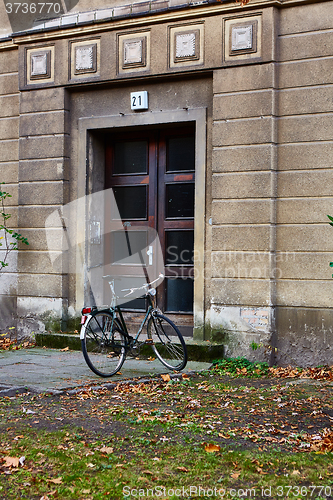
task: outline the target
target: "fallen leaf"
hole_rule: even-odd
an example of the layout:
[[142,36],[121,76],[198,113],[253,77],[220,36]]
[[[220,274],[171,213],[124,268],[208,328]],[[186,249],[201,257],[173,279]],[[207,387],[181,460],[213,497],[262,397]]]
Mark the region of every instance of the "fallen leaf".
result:
[[161,374],[161,377],[164,382],[169,382],[171,379],[169,374]]
[[91,490],[89,489],[85,489],[87,490],[82,490],[82,493],[85,494],[89,494]]
[[234,479],[238,479],[238,478],[240,475],[240,473],[235,473],[231,474],[231,477]]
[[69,351],[69,347],[65,347],[67,348],[60,349],[61,352]]
[[108,454],[114,453],[112,452],[114,451],[112,447],[107,447],[105,446],[101,448],[100,451],[100,452]]
[[95,464],[89,463],[88,462],[87,467],[92,468],[96,467],[95,466]]
[[151,471],[147,470],[143,470],[142,472],[146,474],[153,475],[153,473]]
[[290,474],[296,476],[297,476],[301,474],[300,471],[296,470],[295,470]]
[[191,377],[186,373],[182,373],[182,378],[184,379],[188,379]]
[[177,471],[178,470],[182,472],[188,472],[188,469],[184,467],[177,467]]
[[62,477],[59,477],[55,479],[49,479],[49,482],[51,482],[55,484],[61,484],[62,482]]
[[5,465],[7,467],[15,467],[15,468],[19,467],[19,458],[15,457],[4,457]]
[[214,452],[218,452],[220,451],[220,447],[219,445],[211,444],[207,444],[204,449],[205,449],[205,451],[210,453]]

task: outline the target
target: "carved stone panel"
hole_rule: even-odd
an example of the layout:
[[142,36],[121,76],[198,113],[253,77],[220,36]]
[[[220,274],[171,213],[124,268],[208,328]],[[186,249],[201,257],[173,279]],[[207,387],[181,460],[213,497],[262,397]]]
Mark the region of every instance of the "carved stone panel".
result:
[[140,37],[142,38],[123,40],[123,68],[132,67],[145,66],[146,62],[146,43],[145,45],[146,37]]
[[50,78],[50,63],[51,55],[49,50],[45,51],[38,53],[32,54],[31,59],[30,78],[33,79]]
[[232,40],[231,47],[231,52],[242,50],[253,49],[253,24],[248,25],[238,26],[232,26],[231,31]]
[[95,73],[97,70],[97,45],[95,42],[94,44],[75,46],[75,69],[74,74],[88,73]]
[[88,39],[80,41],[69,41],[69,52],[70,58],[69,77],[70,79],[95,77],[100,75],[100,39]]
[[118,39],[118,74],[133,72],[145,71],[150,69],[150,31],[144,32],[137,32],[125,34],[118,34],[117,41]]
[[175,42],[175,60],[186,58],[194,58],[194,57],[198,58],[199,54],[199,31],[197,30],[192,32],[181,34],[175,34],[176,41]]
[[251,16],[240,18],[225,19],[225,60],[228,61],[236,60],[240,58],[257,58],[261,56],[261,16]]
[[183,65],[203,64],[203,32],[204,24],[199,25],[191,25],[174,27],[170,27],[169,43],[170,43],[169,49],[170,57],[170,67],[185,66]]
[[48,46],[50,47],[30,48],[26,49],[25,65],[26,83],[29,84],[34,84],[38,83],[45,84],[52,82],[54,79],[54,46]]

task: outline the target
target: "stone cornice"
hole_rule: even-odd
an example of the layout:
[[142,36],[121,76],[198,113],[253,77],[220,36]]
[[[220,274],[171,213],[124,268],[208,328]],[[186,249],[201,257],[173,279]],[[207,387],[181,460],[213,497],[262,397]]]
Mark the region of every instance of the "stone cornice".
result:
[[[130,5],[63,16],[59,18],[40,24],[32,30],[11,34],[12,42],[19,45],[23,44],[48,41],[63,38],[96,34],[107,31],[144,26],[164,22],[187,19],[195,19],[199,17],[208,16],[224,13],[246,13],[252,10],[265,7],[276,6],[280,7],[284,4],[294,0],[288,0],[284,3],[280,0],[253,0],[243,7],[234,1],[222,3],[215,0],[154,0],[150,2],[137,2]],[[301,3],[305,3],[304,0],[295,0]]]

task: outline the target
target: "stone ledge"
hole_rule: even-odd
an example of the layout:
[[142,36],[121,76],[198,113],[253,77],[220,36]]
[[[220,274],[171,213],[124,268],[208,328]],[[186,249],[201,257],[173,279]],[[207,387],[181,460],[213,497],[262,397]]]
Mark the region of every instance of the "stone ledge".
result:
[[[206,341],[195,341],[192,339],[185,338],[185,340],[188,352],[188,357],[190,361],[212,362],[217,359],[223,359],[224,355],[224,345],[216,344]],[[53,334],[44,333],[42,334],[36,334],[35,337],[37,346],[42,347],[61,349],[68,347],[72,350],[81,350],[81,342],[78,334],[63,334],[65,333]],[[153,355],[152,346],[146,345],[141,347],[140,357],[147,358]]]
[[98,9],[90,11],[66,14],[58,18],[50,19],[40,22],[31,28],[13,33],[7,37],[16,36],[28,33],[33,33],[52,30],[85,25],[98,23],[115,20],[122,18],[128,18],[140,16],[145,16],[171,10],[198,7],[214,3],[223,3],[218,0],[152,0],[148,1],[134,2],[130,4],[121,6],[116,6],[112,8]]

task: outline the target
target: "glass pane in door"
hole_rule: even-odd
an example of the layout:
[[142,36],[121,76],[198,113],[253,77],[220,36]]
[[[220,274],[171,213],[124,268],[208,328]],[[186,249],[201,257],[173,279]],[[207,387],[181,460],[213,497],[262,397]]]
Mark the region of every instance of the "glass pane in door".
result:
[[166,278],[166,311],[171,312],[193,312],[193,278]]
[[121,220],[133,219],[147,219],[147,188],[144,184],[143,186],[118,186],[113,188],[113,189]]
[[186,231],[182,230],[166,230],[166,247],[165,256],[167,265],[189,265],[193,266],[193,259],[194,237],[194,230],[188,230]]
[[195,167],[195,140],[193,135],[188,137],[177,137],[169,138],[167,142],[167,165],[166,170],[167,172],[182,171],[194,171]]
[[128,142],[117,142],[114,146],[114,165],[113,174],[144,174],[148,172],[148,141],[130,141]]
[[166,184],[166,218],[194,218],[194,183],[181,183],[179,182],[174,184]]
[[115,231],[111,233],[111,239],[113,262],[119,262],[126,258],[126,265],[132,264],[137,265],[146,265],[147,231],[130,231],[126,229],[122,231]]

